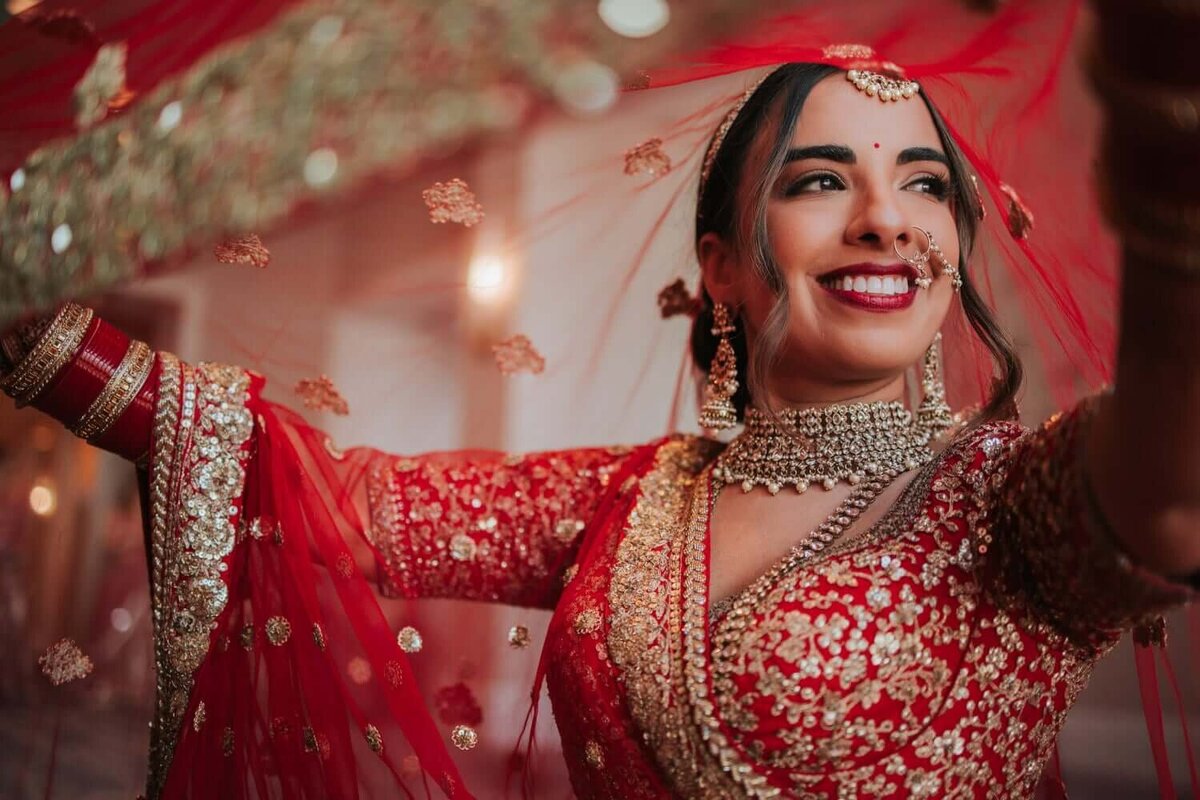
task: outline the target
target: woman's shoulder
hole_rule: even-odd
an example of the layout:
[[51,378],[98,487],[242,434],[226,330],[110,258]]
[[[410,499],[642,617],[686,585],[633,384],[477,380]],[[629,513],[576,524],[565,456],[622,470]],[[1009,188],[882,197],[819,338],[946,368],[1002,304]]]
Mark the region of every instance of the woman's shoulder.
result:
[[981,421],[977,420],[960,423],[957,429],[943,436],[943,445],[940,459],[944,464],[965,462],[972,464],[981,464],[996,461],[1029,434],[1029,429],[1017,420],[1013,419]]

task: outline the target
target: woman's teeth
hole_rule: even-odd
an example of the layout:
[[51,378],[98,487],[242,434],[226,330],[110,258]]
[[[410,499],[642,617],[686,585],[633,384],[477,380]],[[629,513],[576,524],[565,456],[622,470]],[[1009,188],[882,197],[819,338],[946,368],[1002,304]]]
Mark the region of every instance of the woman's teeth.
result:
[[845,276],[822,279],[821,283],[827,287],[844,291],[887,296],[909,293],[909,281],[907,276],[857,276],[845,275]]

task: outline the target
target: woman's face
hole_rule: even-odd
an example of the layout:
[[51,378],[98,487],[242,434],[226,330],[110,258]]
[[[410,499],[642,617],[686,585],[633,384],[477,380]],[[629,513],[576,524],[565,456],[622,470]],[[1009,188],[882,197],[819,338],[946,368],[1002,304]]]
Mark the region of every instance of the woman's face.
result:
[[[771,251],[788,287],[788,323],[779,362],[770,375],[772,393],[785,401],[800,402],[842,386],[853,396],[856,386],[865,393],[893,381],[920,358],[943,322],[952,299],[951,281],[936,264],[926,268],[934,281],[930,289],[917,289],[914,272],[895,254],[894,243],[908,256],[927,246],[916,225],[930,232],[951,264],[958,264],[959,244],[951,206],[949,165],[931,116],[920,98],[885,103],[859,92],[840,72],[818,83],[807,98],[795,127],[786,164],[770,190],[765,217]],[[725,253],[704,267],[706,283],[714,300],[735,304],[746,326],[751,346],[778,298],[752,267],[720,245],[712,252]],[[753,149],[747,174],[753,175],[770,146],[768,130]],[[743,205],[750,188],[742,186]]]

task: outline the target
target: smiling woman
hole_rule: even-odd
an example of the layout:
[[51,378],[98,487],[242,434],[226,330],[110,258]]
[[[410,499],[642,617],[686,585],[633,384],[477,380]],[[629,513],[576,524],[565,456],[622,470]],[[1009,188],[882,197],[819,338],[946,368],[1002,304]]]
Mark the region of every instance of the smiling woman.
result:
[[[987,157],[990,131],[963,108],[959,83],[1005,76],[1019,102],[996,106],[1019,121],[1053,90],[1074,19],[1068,4],[1010,0],[993,20],[949,1],[887,2],[876,16],[797,12],[761,37],[676,61],[683,80],[749,67],[771,69],[745,90],[680,114],[674,132],[630,148],[607,209],[569,232],[568,257],[583,257],[588,233],[615,218],[654,238],[676,198],[698,177],[693,239],[703,288],[695,299],[676,282],[659,304],[695,315],[691,350],[704,382],[700,435],[676,433],[631,447],[581,447],[515,456],[481,450],[399,456],[374,447],[338,448],[324,432],[264,395],[265,377],[240,367],[186,362],[133,340],[76,303],[0,337],[0,388],[62,420],[77,434],[143,465],[159,677],[150,793],[164,797],[213,798],[397,796],[436,786],[453,799],[470,796],[448,747],[475,749],[482,711],[460,685],[427,699],[409,664],[435,638],[388,615],[392,599],[457,598],[552,611],[535,685],[547,685],[573,787],[578,798],[1030,798],[1052,759],[1057,735],[1097,663],[1136,625],[1145,644],[1166,636],[1146,619],[1191,600],[1200,568],[1200,418],[1200,363],[1195,354],[1197,237],[1164,242],[1128,208],[1125,313],[1158,332],[1122,331],[1118,393],[1095,393],[1031,431],[1012,412],[1022,368],[982,297],[987,251],[1035,292],[1030,325],[1046,339],[1068,341],[1108,367],[1087,292],[1116,269],[1096,246],[1090,207],[1031,241],[1031,211]],[[990,384],[981,405],[951,413],[939,343],[964,318]],[[911,70],[837,34],[861,28],[912,60]],[[525,335],[500,346],[501,367],[544,362]],[[553,268],[538,277],[592,286],[555,251]],[[1049,216],[1060,174],[1046,169],[1034,184]],[[659,216],[616,199],[664,196]],[[468,290],[517,282],[473,270]],[[666,152],[690,132],[698,146],[678,163]],[[625,288],[633,278],[609,265],[596,281]],[[312,383],[327,401],[340,397],[325,375]],[[530,631],[514,625],[506,642],[521,649]],[[322,48],[342,35],[317,26]],[[1193,128],[1178,149],[1196,156]],[[728,442],[712,436],[743,422]],[[324,145],[312,153],[346,162]]]

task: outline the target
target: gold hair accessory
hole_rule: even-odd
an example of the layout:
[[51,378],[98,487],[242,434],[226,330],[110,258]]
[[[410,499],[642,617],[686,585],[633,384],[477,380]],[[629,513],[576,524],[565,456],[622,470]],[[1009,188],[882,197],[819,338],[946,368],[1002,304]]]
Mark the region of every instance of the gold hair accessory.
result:
[[747,408],[744,430],[717,459],[712,475],[718,485],[740,484],[744,493],[762,485],[773,495],[787,485],[802,493],[815,483],[830,491],[841,481],[856,486],[863,483],[888,483],[897,475],[927,463],[933,454],[928,445],[929,431],[899,402],[878,401],[803,409],[785,409],[778,414],[779,422],[757,408]]
[[19,408],[36,400],[62,368],[73,358],[80,346],[93,318],[93,310],[68,302],[60,309],[44,334],[7,376],[0,383],[0,388],[15,399]]
[[709,368],[704,400],[699,417],[699,424],[707,430],[723,430],[734,427],[737,423],[736,409],[731,401],[738,388],[736,356],[728,336],[735,331],[728,305],[718,303],[713,306],[713,326],[710,332],[719,337],[717,349]]
[[860,91],[885,103],[905,99],[911,99],[919,93],[920,85],[914,81],[890,77],[880,73],[869,70],[852,69],[847,72],[847,79]]
[[115,423],[134,400],[152,371],[154,360],[154,353],[146,343],[136,340],[131,342],[124,356],[102,391],[72,428],[72,433],[85,440],[90,441],[106,432]]
[[731,127],[745,105],[761,85],[767,76],[764,76],[753,84],[740,96],[729,110],[716,130],[705,154],[700,175],[700,186],[704,187],[707,183],[716,157]]

